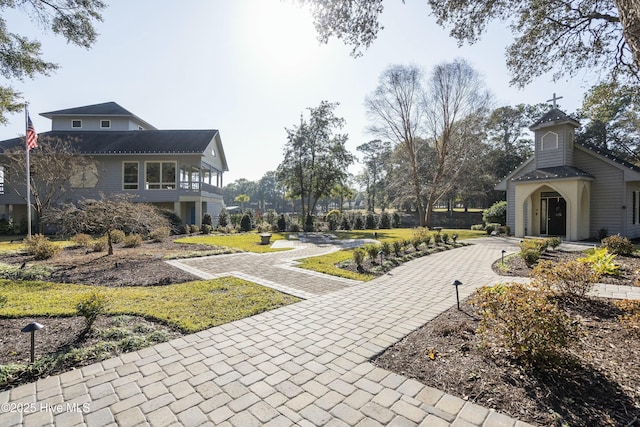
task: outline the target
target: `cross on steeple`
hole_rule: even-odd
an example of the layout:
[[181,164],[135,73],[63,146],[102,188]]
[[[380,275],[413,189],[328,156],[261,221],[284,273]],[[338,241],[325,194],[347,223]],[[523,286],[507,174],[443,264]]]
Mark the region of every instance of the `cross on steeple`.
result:
[[557,108],[557,104],[556,101],[563,98],[562,96],[556,97],[556,95],[554,92],[553,95],[552,99],[545,101],[548,102],[553,102],[553,108]]

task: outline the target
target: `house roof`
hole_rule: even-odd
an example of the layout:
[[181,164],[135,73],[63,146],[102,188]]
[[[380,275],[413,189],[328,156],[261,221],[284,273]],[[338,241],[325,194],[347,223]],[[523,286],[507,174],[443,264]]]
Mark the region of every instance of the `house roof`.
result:
[[65,109],[42,113],[39,115],[51,119],[57,116],[74,116],[78,117],[83,116],[97,116],[102,117],[109,116],[130,117],[144,125],[149,129],[155,129],[155,127],[138,117],[115,102],[106,102],[104,103],[94,104],[90,105]]
[[640,167],[621,158],[617,156],[611,151],[607,149],[601,148],[594,145],[583,142],[574,142],[578,145],[596,153],[612,161],[628,168],[636,172],[640,172]]
[[534,130],[540,128],[552,125],[555,125],[563,123],[568,123],[574,125],[575,127],[579,127],[580,123],[562,111],[556,108],[553,108],[545,114],[532,125],[530,126],[530,130]]
[[565,165],[565,166],[550,167],[537,169],[521,176],[512,179],[512,181],[517,182],[555,179],[570,178],[577,178],[581,177],[586,178],[594,178],[591,174],[574,167]]
[[[75,131],[71,132],[61,131],[51,131],[38,134],[39,139],[55,138],[68,141],[81,154],[91,155],[110,154],[202,154],[218,133],[218,130],[145,130],[143,131]],[[24,144],[24,137],[0,141],[0,152]]]

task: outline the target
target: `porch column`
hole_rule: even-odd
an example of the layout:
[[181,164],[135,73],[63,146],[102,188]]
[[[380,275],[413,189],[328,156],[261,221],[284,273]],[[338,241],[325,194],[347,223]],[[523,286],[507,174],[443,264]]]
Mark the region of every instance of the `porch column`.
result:
[[199,227],[203,226],[202,225],[202,218],[203,214],[202,203],[201,199],[199,199],[195,201],[195,224]]
[[516,186],[515,189],[515,228],[514,233],[515,237],[525,237],[524,207],[526,202],[528,198],[528,194],[524,191],[521,186]]

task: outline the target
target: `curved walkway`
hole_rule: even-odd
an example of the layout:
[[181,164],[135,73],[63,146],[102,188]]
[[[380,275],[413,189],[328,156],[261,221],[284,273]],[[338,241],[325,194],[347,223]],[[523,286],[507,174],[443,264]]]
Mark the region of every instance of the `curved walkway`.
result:
[[[478,287],[502,279],[491,271],[490,264],[500,256],[501,250],[515,251],[514,242],[503,238],[480,239],[473,245],[424,257],[398,267],[388,274],[367,283],[345,281],[321,275],[300,272],[292,264],[299,255],[318,250],[304,245],[298,250],[266,255],[231,256],[206,260],[185,260],[180,262],[184,267],[208,277],[235,272],[309,296],[302,302],[217,327],[0,393],[0,426],[76,425],[99,426],[169,425],[280,426],[527,426],[521,422],[372,365],[368,360],[456,303],[453,279],[461,280],[460,298],[468,296]],[[333,291],[325,292],[320,288],[324,284]]]

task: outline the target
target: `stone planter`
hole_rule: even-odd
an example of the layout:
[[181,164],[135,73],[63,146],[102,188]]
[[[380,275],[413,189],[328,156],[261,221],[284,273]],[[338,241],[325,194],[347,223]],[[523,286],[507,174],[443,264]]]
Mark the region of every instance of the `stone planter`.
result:
[[261,241],[260,245],[269,245],[270,243],[270,239],[272,235],[271,233],[261,233],[260,235]]

